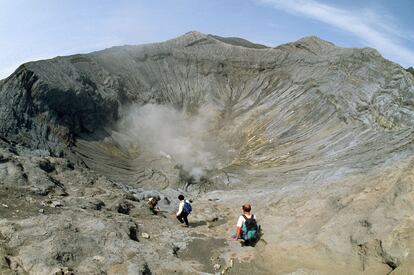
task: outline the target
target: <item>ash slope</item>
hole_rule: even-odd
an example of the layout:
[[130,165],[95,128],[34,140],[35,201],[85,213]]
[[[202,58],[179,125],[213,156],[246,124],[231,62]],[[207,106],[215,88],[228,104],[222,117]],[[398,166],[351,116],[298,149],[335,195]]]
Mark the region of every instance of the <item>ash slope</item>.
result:
[[[194,116],[205,110],[213,114],[207,139],[216,139],[232,152],[229,156],[213,155],[222,165],[206,174],[208,189],[225,189],[233,192],[217,191],[200,197],[200,205],[219,196],[218,211],[227,214],[219,217],[225,222],[222,226],[194,230],[207,236],[229,233],[225,230],[238,215],[228,210],[244,201],[247,189],[265,226],[266,247],[248,252],[268,261],[259,262],[262,267],[275,271],[274,256],[284,263],[279,272],[318,272],[345,271],[385,273],[408,269],[413,248],[412,201],[412,143],[414,96],[414,78],[401,67],[384,59],[373,49],[344,49],[314,37],[305,38],[293,43],[270,48],[233,38],[229,39],[193,32],[163,43],[118,47],[85,55],[78,55],[24,64],[12,75],[0,83],[0,134],[8,142],[48,151],[53,155],[77,160],[127,189],[181,187],[186,184],[175,167],[177,163],[141,148],[137,151],[121,142],[125,138],[116,126],[118,120],[122,120],[124,107],[133,103],[140,105],[151,103],[166,105]],[[7,174],[2,178],[3,186],[20,180],[23,186],[30,186],[39,193],[39,183],[11,171],[24,171],[26,163],[19,164],[18,157],[4,158]],[[73,198],[79,191],[74,188],[66,200],[72,216],[76,205]],[[60,188],[52,185],[40,187],[58,195]],[[146,260],[150,267],[163,270],[165,266]],[[242,259],[245,252],[231,246],[229,254],[237,252]],[[69,262],[72,266],[82,265],[71,258]],[[66,183],[69,191],[72,182]],[[83,257],[93,257],[86,252]],[[201,217],[208,215],[201,210]],[[9,231],[11,225],[3,225]]]

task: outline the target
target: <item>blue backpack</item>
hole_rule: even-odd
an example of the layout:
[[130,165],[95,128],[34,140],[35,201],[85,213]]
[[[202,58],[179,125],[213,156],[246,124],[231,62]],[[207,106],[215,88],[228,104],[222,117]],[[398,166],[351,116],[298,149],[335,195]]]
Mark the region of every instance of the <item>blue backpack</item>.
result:
[[253,241],[253,242],[257,240],[259,235],[260,227],[257,223],[253,214],[250,218],[247,218],[244,214],[243,216],[246,222],[243,224],[242,231],[243,229],[243,234],[242,238],[246,241]]
[[187,201],[185,201],[184,206],[183,208],[186,213],[190,214],[192,212],[192,208],[191,204]]

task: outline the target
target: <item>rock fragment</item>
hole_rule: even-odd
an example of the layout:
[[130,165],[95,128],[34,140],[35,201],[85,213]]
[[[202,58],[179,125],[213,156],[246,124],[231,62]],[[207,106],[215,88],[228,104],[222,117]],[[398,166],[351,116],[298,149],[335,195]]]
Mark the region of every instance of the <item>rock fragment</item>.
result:
[[52,201],[50,205],[50,206],[55,208],[62,207],[64,206],[62,202],[60,201]]

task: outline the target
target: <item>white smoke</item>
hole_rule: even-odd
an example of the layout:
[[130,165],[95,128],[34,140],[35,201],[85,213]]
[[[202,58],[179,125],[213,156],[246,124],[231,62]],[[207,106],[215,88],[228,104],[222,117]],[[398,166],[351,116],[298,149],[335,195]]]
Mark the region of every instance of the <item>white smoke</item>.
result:
[[118,124],[118,130],[129,137],[130,140],[137,144],[142,148],[158,155],[174,159],[177,163],[182,165],[183,169],[189,173],[195,180],[199,180],[205,173],[205,171],[215,168],[214,158],[216,153],[220,150],[221,145],[216,141],[211,133],[211,126],[214,120],[214,112],[210,111],[206,108],[200,110],[199,114],[190,116],[184,112],[175,109],[169,106],[149,104],[142,106],[131,106],[124,111],[124,116]]

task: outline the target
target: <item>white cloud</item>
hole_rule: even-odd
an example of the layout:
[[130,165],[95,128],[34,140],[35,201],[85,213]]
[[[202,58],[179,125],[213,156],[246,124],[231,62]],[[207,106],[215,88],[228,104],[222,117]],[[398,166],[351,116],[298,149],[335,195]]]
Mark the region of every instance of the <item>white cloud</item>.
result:
[[366,45],[377,49],[388,58],[392,59],[405,65],[410,64],[414,64],[414,52],[403,45],[403,40],[408,39],[410,35],[400,30],[396,30],[393,18],[388,15],[379,15],[373,11],[368,9],[358,10],[349,10],[332,6],[311,0],[259,0],[260,2],[271,6],[276,9],[301,16],[305,16],[338,28],[342,30],[350,33],[364,41]]

